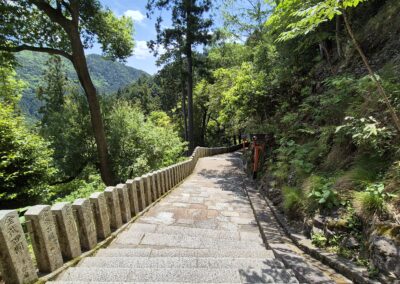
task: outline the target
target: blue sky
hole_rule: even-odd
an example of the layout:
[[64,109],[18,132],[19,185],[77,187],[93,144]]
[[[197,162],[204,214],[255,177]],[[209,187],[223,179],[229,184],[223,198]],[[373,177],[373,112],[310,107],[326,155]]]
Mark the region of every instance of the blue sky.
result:
[[[110,9],[118,16],[126,15],[131,17],[133,19],[135,31],[133,36],[135,41],[135,48],[133,56],[129,57],[126,63],[128,65],[145,71],[151,74],[157,73],[157,68],[154,56],[149,51],[146,44],[147,41],[155,38],[156,34],[154,26],[155,22],[155,19],[147,19],[145,6],[148,0],[101,0],[102,4]],[[93,53],[101,54],[100,46],[96,45],[91,49],[87,51],[88,54]],[[170,20],[167,15],[164,20]]]
[[[135,68],[143,70],[151,74],[155,74],[157,72],[158,68],[155,63],[156,60],[153,55],[149,51],[147,47],[146,42],[156,37],[155,24],[155,20],[158,15],[157,12],[149,20],[146,16],[146,7],[147,0],[101,0],[102,4],[110,9],[118,16],[126,15],[131,17],[133,19],[134,23],[135,32],[133,36],[135,41],[135,48],[133,56],[129,57],[126,64]],[[163,12],[162,16],[163,18],[163,25],[169,26],[170,22],[170,16],[168,12]],[[101,54],[100,46],[96,45],[91,49],[86,51],[88,54],[93,53]]]

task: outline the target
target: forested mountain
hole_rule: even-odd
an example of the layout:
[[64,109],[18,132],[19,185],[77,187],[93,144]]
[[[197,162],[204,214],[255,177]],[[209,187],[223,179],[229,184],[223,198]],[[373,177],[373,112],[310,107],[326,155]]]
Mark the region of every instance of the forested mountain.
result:
[[[101,94],[109,94],[115,92],[120,88],[124,87],[136,80],[142,76],[151,76],[147,73],[121,63],[108,60],[97,54],[89,54],[87,57],[88,66],[94,83]],[[16,69],[17,73],[17,77],[26,82],[26,85],[21,102],[22,109],[35,117],[40,103],[36,97],[35,92],[41,81],[43,81],[43,74],[47,68],[46,63],[50,56],[42,53],[36,53],[29,51],[25,51],[15,54],[19,65]],[[63,58],[62,60],[66,68],[67,77],[74,81],[78,81],[77,76],[72,64]]]

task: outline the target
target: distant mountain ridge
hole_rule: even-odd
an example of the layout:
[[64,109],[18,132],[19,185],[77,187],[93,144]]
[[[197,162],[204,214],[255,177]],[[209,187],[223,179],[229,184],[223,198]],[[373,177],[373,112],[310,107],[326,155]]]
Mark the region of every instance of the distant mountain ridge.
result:
[[[141,77],[150,75],[144,71],[125,65],[121,63],[108,60],[101,56],[96,54],[88,54],[87,61],[91,77],[97,89],[99,94],[106,94],[113,93],[126,86],[132,83]],[[37,116],[37,112],[40,105],[40,101],[36,97],[35,93],[37,89],[42,82],[44,73],[47,68],[46,63],[50,55],[35,52],[26,51],[15,54],[19,65],[16,70],[18,78],[26,82],[27,86],[22,97],[21,104],[23,111],[33,116]],[[74,81],[78,80],[76,73],[71,63],[67,60],[63,59],[64,64],[68,78]]]

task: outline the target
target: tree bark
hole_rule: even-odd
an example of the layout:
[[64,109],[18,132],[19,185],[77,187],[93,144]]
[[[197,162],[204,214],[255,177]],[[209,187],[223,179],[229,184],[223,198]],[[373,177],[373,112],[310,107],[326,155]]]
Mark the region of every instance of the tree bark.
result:
[[101,178],[106,185],[113,185],[114,181],[110,166],[107,143],[104,128],[99,102],[97,97],[96,90],[89,73],[83,46],[81,41],[79,32],[77,27],[73,27],[68,34],[71,42],[72,56],[72,62],[77,73],[80,82],[85,92],[88,102],[90,113],[91,122],[96,143],[100,167]]
[[374,83],[376,84],[379,95],[382,97],[391,115],[393,121],[399,133],[400,131],[400,121],[398,116],[395,110],[391,104],[389,98],[386,93],[382,85],[379,80],[376,76],[371,67],[367,58],[357,40],[354,34],[348,19],[346,12],[342,10],[344,22],[347,30],[363,62],[366,68]]
[[[188,130],[189,150],[190,154],[194,149],[195,145],[194,140],[194,130],[193,107],[193,69],[192,48],[191,27],[191,4],[187,8],[186,15],[187,19],[186,26],[186,49],[185,51],[187,59],[187,89],[188,111]],[[193,0],[190,0],[190,4],[191,2]]]
[[341,58],[342,56],[341,46],[340,39],[340,23],[341,25],[340,15],[337,15],[336,18],[336,26],[335,35],[337,51],[338,57]]
[[181,52],[179,52],[179,57],[181,73],[181,80],[182,100],[182,113],[184,125],[184,137],[185,141],[188,141],[188,132],[187,119],[186,100],[186,93],[187,91],[185,87],[185,78],[184,80],[185,75],[182,57]]

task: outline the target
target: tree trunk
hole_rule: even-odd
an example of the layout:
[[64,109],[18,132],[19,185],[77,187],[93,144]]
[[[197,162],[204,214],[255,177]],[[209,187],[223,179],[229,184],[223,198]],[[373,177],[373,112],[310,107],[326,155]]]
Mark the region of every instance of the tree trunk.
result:
[[206,108],[202,108],[203,112],[202,119],[202,126],[201,141],[202,139],[201,144],[203,146],[205,146],[205,139],[207,123],[207,117],[208,109]]
[[191,26],[191,14],[190,16],[191,4],[186,13],[187,15],[186,38],[186,51],[185,49],[187,60],[187,88],[188,110],[188,130],[189,150],[190,154],[194,149],[195,145],[194,140],[194,130],[193,107],[193,68],[192,63],[193,65],[192,52],[192,40],[190,31],[192,27]]
[[179,51],[179,57],[181,73],[181,80],[182,100],[182,113],[184,128],[184,137],[185,141],[188,141],[188,132],[187,119],[186,100],[186,91],[187,93],[185,86],[185,78],[184,80],[185,75],[182,57],[181,53]]
[[337,15],[336,18],[336,26],[335,35],[337,51],[338,57],[341,58],[342,56],[341,46],[340,39],[340,23],[341,25],[340,15]]
[[69,33],[71,42],[72,54],[72,61],[80,82],[85,92],[89,106],[91,122],[96,143],[100,167],[101,178],[106,185],[113,185],[114,182],[112,173],[110,167],[107,143],[102,118],[99,101],[98,100],[95,87],[91,79],[88,69],[83,47],[77,27]]
[[383,99],[392,117],[392,119],[398,131],[400,132],[400,121],[395,110],[391,104],[389,98],[386,93],[383,87],[378,78],[377,78],[370,65],[367,58],[358,42],[353,32],[347,17],[346,13],[343,9],[342,13],[346,28],[358,52],[361,57],[364,64],[367,69],[369,74],[376,85],[379,94]]

